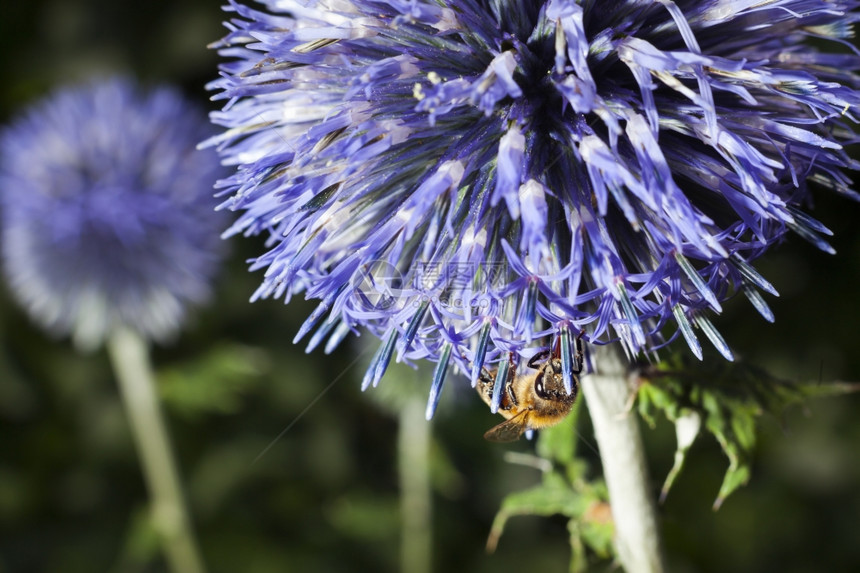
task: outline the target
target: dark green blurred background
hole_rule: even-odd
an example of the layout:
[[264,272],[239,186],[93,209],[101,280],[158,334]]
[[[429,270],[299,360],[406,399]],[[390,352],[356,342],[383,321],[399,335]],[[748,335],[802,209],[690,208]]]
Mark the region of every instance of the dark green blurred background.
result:
[[[247,303],[260,278],[246,272],[244,260],[263,251],[260,239],[231,240],[232,256],[220,278],[214,303],[200,312],[175,346],[155,349],[154,356],[202,548],[212,572],[397,571],[401,524],[396,450],[398,393],[427,392],[430,374],[402,369],[389,373],[373,396],[359,393],[360,378],[375,340],[350,338],[331,358],[293,346],[291,340],[312,306],[302,301]],[[146,491],[105,354],[77,355],[66,341],[50,340],[30,323],[0,285],[0,572],[164,571],[164,565],[145,524]],[[704,435],[692,448],[686,468],[661,510],[669,559],[673,571],[860,571],[860,396],[813,401],[780,419],[763,416],[752,480],[714,513],[711,508],[727,463],[714,439]],[[139,2],[67,0],[7,1],[0,4],[0,122],[59,84],[114,72],[133,73],[147,82],[174,82],[203,106],[211,105],[202,85],[216,76],[217,56],[204,46],[222,36],[222,14],[217,0],[187,0]],[[834,230],[837,256],[826,256],[794,237],[756,265],[783,295],[769,300],[778,319],[774,326],[762,320],[745,300],[730,301],[716,322],[737,354],[785,378],[803,380],[860,380],[857,318],[860,314],[860,236],[855,227],[860,205],[821,193],[813,214]],[[505,494],[538,483],[538,471],[504,462],[505,450],[531,451],[529,442],[508,446],[484,442],[482,432],[496,422],[460,377],[449,382],[432,428],[433,562],[434,571],[567,571],[569,550],[564,519],[513,518],[493,556],[483,548],[493,516]],[[646,434],[655,492],[672,463],[674,433],[665,422]],[[257,461],[269,443],[344,371],[345,375]],[[594,443],[585,417],[581,440]],[[586,444],[581,447],[596,467],[596,457]],[[705,360],[723,360],[712,351]]]

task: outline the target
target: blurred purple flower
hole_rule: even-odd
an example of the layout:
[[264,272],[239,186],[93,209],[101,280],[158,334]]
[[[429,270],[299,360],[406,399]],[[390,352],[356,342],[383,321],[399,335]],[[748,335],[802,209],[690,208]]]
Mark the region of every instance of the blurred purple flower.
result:
[[59,334],[73,334],[75,341],[84,347],[98,346],[113,327],[124,324],[155,340],[167,338],[180,326],[187,303],[200,303],[209,295],[211,279],[220,261],[219,227],[224,222],[215,212],[211,189],[219,170],[217,154],[195,150],[196,142],[212,133],[204,114],[171,89],[161,88],[145,92],[128,79],[115,79],[86,86],[63,88],[33,106],[0,134],[0,199],[2,203],[2,247],[4,267],[14,294],[35,320]]
[[362,325],[383,340],[363,384],[376,385],[396,351],[400,360],[427,358],[438,362],[432,395],[437,396],[449,359],[475,380],[483,365],[560,342],[568,382],[572,336],[585,327],[592,342],[621,341],[630,352],[655,348],[681,335],[701,359],[697,328],[730,360],[733,354],[707,316],[740,291],[768,321],[774,319],[759,291],[777,292],[749,263],[791,230],[826,251],[828,229],[801,211],[809,196],[809,182],[856,199],[844,170],[858,168],[841,147],[855,138],[849,127],[860,101],[860,56],[849,44],[859,2],[846,0],[694,1],[572,0],[264,0],[265,13],[231,1],[230,33],[217,46],[226,60],[211,87],[227,105],[212,120],[228,129],[210,141],[237,173],[220,183],[230,209],[243,212],[227,234],[268,232],[270,249],[251,266],[267,272],[255,298],[304,296],[322,301],[296,338],[317,329],[309,349],[327,339],[329,351],[351,330]]

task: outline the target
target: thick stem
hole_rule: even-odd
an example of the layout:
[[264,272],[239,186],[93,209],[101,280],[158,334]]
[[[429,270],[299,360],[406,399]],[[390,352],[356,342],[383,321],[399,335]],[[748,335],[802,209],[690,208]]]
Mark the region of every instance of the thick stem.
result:
[[582,378],[581,385],[593,424],[608,489],[615,528],[615,543],[620,561],[627,573],[661,573],[664,567],[654,500],[652,496],[638,420],[635,413],[627,411],[632,390],[628,382],[629,363],[615,344],[602,347],[591,347],[596,371]]
[[195,542],[180,485],[177,468],[173,458],[168,433],[157,395],[149,361],[146,342],[136,333],[128,329],[118,328],[110,336],[107,346],[118,381],[123,402],[131,427],[151,499],[151,510],[153,526],[162,539],[167,560],[173,573],[203,573],[205,569]]
[[425,400],[423,396],[413,393],[400,410],[398,445],[399,473],[401,496],[402,535],[401,540],[401,571],[405,573],[429,573],[431,569],[432,541],[431,506],[431,489],[429,475],[430,435],[430,424],[424,420]]

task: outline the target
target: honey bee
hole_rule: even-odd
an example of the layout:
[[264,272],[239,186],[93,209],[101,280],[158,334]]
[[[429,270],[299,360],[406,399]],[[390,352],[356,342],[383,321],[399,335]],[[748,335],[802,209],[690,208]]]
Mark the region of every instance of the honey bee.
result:
[[[486,440],[498,442],[509,442],[517,440],[526,431],[550,427],[561,422],[571,410],[577,398],[579,383],[578,375],[583,371],[582,330],[576,338],[576,352],[572,369],[572,389],[569,395],[564,386],[559,345],[557,340],[552,351],[546,350],[535,354],[526,365],[535,372],[517,375],[515,367],[511,364],[503,391],[498,411],[506,420],[490,429],[483,435]],[[477,390],[481,397],[487,404],[491,405],[497,369],[484,371],[478,380]]]

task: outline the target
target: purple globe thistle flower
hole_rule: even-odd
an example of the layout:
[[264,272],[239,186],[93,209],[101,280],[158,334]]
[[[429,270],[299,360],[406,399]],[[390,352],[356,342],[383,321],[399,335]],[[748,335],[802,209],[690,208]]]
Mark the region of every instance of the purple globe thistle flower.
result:
[[376,385],[396,351],[400,361],[425,358],[438,362],[427,415],[431,415],[450,360],[476,381],[484,365],[524,357],[558,342],[566,381],[570,386],[573,338],[583,328],[592,342],[620,341],[631,353],[656,348],[680,335],[701,359],[697,329],[729,360],[733,354],[708,318],[728,298],[742,291],[766,319],[774,320],[760,292],[777,292],[749,263],[792,230],[827,252],[827,229],[804,212],[810,182],[856,199],[844,170],[857,168],[842,147],[854,138],[848,126],[860,101],[860,55],[848,45],[860,3],[849,0],[692,1],[572,0],[264,0],[265,12],[231,1],[230,32],[217,46],[228,60],[211,86],[227,104],[212,120],[228,129],[210,141],[237,173],[221,182],[229,208],[243,212],[227,234],[268,233],[270,250],[252,264],[267,273],[254,298],[304,296],[321,301],[296,338],[314,331],[309,349],[328,339],[327,350],[361,325],[383,340],[363,384]]
[[35,320],[58,334],[72,334],[77,344],[87,347],[98,346],[115,326],[128,326],[147,337],[160,340],[172,335],[181,323],[187,303],[201,303],[210,293],[209,283],[220,261],[219,235],[220,216],[214,214],[211,187],[220,170],[216,154],[196,151],[196,143],[212,131],[203,114],[172,89],[160,88],[145,92],[128,79],[114,79],[85,86],[61,89],[30,108],[0,135],[0,196],[2,200],[2,251],[5,270],[14,294]]

